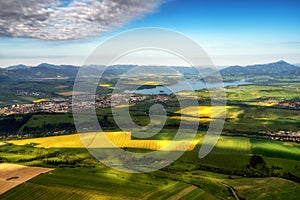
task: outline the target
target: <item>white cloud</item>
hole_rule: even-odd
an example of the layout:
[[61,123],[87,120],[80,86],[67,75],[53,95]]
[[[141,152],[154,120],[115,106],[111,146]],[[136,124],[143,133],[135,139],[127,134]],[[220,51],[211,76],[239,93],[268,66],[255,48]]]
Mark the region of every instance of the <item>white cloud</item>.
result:
[[115,28],[118,28],[131,21],[154,11],[165,0],[38,0],[0,0],[0,36],[15,37],[20,37],[35,38],[45,40],[62,40],[79,39],[98,36]]

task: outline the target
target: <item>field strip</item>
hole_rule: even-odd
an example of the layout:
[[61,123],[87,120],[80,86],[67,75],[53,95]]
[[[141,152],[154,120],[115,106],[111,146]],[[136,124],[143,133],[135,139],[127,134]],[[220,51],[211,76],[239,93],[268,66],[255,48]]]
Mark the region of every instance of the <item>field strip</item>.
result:
[[8,143],[0,142],[0,146],[3,146],[7,144]]
[[56,93],[62,96],[69,96],[76,95],[89,94],[87,92],[73,91],[67,91],[69,92],[64,92]]
[[[91,148],[135,148],[156,150],[179,151],[184,151],[186,150],[191,151],[198,144],[200,140],[196,139],[191,142],[182,140],[183,141],[161,140],[131,140],[131,133],[121,132],[100,132],[98,133],[85,133],[80,136],[76,134],[57,136],[19,140],[13,140],[8,142],[17,145],[24,145],[32,143],[37,143],[36,147],[49,148],[86,148],[82,142],[83,141],[91,141],[88,147]],[[114,144],[111,146],[110,144],[98,142],[100,141],[104,141],[105,137]]]
[[54,170],[50,168],[30,167],[14,164],[1,163],[0,166],[0,195],[17,186],[39,175]]
[[42,185],[34,183],[25,183],[27,184],[38,190],[47,191],[55,191],[56,194],[63,193],[77,194],[86,196],[87,199],[92,200],[92,199],[99,200],[104,200],[108,199],[117,200],[122,200],[122,198],[120,197],[111,196],[107,194],[101,194],[97,191],[89,190],[81,190],[77,188],[66,187],[62,186]]
[[197,189],[197,187],[193,185],[191,186],[190,186],[184,189],[175,195],[167,199],[170,200],[175,200],[179,199],[184,196],[196,189]]

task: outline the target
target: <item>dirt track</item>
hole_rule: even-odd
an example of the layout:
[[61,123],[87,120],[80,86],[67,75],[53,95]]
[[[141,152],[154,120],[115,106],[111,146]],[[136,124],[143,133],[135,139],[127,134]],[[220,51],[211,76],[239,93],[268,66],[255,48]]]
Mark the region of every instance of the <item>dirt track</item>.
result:
[[17,186],[39,175],[53,170],[54,169],[46,168],[34,167],[30,167],[14,164],[1,163],[0,166],[0,195]]

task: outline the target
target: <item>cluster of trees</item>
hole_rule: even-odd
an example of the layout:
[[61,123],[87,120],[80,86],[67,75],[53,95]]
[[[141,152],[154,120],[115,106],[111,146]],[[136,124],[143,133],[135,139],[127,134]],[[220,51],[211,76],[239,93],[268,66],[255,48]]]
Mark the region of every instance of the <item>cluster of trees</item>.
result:
[[253,155],[250,159],[250,161],[248,165],[243,169],[226,169],[209,166],[199,164],[198,166],[197,164],[197,169],[206,171],[210,171],[212,172],[226,174],[231,175],[235,175],[254,178],[254,177],[258,178],[259,177],[279,177],[294,181],[300,183],[300,178],[289,172],[290,173],[284,173],[282,174],[275,171],[282,169],[279,167],[273,166],[271,167],[267,166],[266,162],[264,161],[262,156],[258,155]]
[[30,119],[31,115],[24,115],[20,116],[14,115],[12,115],[1,119],[0,122],[0,133],[8,135],[9,134],[13,134],[17,133],[22,126]]
[[69,165],[74,166],[81,162],[84,159],[78,158],[77,159],[71,158],[73,159],[69,158],[56,158],[58,159],[54,158],[56,159],[45,159],[44,158],[43,163],[56,166],[63,165]]
[[72,123],[44,123],[42,127],[37,126],[33,127],[25,126],[23,127],[22,132],[28,134],[39,134],[52,133],[56,131],[63,131],[66,133],[74,133],[76,130],[75,125]]
[[58,131],[60,131],[66,133],[72,133],[76,132],[76,129],[74,123],[52,123],[40,122],[44,124],[36,126],[27,126],[26,124],[29,119],[34,115],[32,114],[27,114],[25,115],[13,115],[2,117],[0,119],[0,135],[8,137],[9,135],[24,134],[29,134],[35,136],[42,136],[48,133],[52,133]]

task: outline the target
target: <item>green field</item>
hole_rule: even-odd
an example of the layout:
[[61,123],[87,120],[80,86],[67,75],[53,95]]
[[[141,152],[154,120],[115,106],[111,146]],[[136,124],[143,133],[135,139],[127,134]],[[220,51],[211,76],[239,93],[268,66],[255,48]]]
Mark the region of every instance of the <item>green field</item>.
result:
[[223,181],[232,186],[236,189],[239,196],[243,197],[247,197],[247,199],[267,199],[271,200],[276,199],[276,200],[287,199],[298,199],[299,195],[300,185],[294,182],[282,179],[276,178],[254,178],[250,179],[243,179],[229,180],[225,180]]
[[284,158],[287,159],[296,160],[300,160],[300,144],[296,143],[286,142],[274,141],[266,140],[268,141],[263,141],[259,139],[251,139],[251,145],[252,153],[254,154],[258,154],[270,157]]
[[[35,115],[30,118],[24,126],[33,127],[41,127],[45,124],[49,124],[68,123],[73,123],[73,118],[72,114],[42,114],[38,115]],[[58,119],[60,120],[57,120]]]
[[[201,144],[192,151],[186,152],[178,161],[167,167],[155,172],[144,174],[130,174],[109,169],[92,158],[85,149],[52,148],[48,149],[37,148],[32,145],[21,146],[7,145],[0,147],[0,158],[6,162],[18,163],[31,166],[54,167],[54,171],[37,177],[13,189],[1,196],[1,199],[13,199],[17,193],[25,199],[39,198],[50,199],[56,198],[61,199],[169,199],[195,199],[199,198],[208,199],[234,199],[228,187],[221,183],[225,183],[235,189],[240,197],[248,199],[267,199],[276,198],[294,199],[299,192],[299,183],[280,178],[246,178],[242,175],[235,175],[236,172],[244,172],[252,154],[262,155],[269,168],[273,166],[280,167],[273,172],[281,174],[289,172],[299,176],[300,163],[299,158],[299,144],[289,143],[242,137],[221,136],[216,146],[210,154],[205,159],[199,159],[197,155]],[[275,185],[269,180],[275,180],[281,185],[280,190],[274,190]],[[264,183],[264,187],[256,186]],[[254,195],[251,189],[257,191]],[[281,155],[287,155],[284,159]],[[204,136],[200,133],[199,137]]]
[[283,84],[281,85],[271,85],[273,86],[259,85],[242,86],[234,87],[230,87],[226,89],[227,96],[227,100],[230,101],[251,102],[252,102],[262,97],[272,97],[279,100],[284,99],[290,99],[294,98],[299,97],[298,93],[299,93],[298,89],[299,87],[298,85],[288,84],[290,85]]
[[[178,160],[169,166],[152,173],[140,174],[130,174],[112,170],[97,161],[83,147],[55,148],[37,148],[37,144],[28,144],[24,146],[6,145],[0,142],[0,162],[16,163],[31,166],[51,167],[55,170],[32,179],[2,195],[0,199],[16,199],[20,197],[26,199],[117,199],[235,199],[229,187],[233,187],[241,199],[296,199],[300,194],[300,143],[275,141],[264,139],[256,133],[261,130],[268,131],[291,130],[289,131],[300,131],[300,110],[260,103],[260,98],[271,98],[277,101],[299,99],[299,86],[295,83],[288,85],[251,85],[226,88],[228,104],[225,124],[222,135],[213,150],[203,159],[198,159],[198,153],[209,121],[200,121],[199,133],[196,137],[200,142],[193,150],[185,152]],[[72,114],[54,114],[36,113],[26,117],[18,115],[7,117],[1,115],[0,120],[11,126],[11,122],[16,123],[18,128],[14,133],[25,134],[24,130],[30,130],[37,136],[48,135],[60,128],[62,123],[69,131],[73,130],[65,124],[74,126]],[[180,116],[178,102],[174,96],[168,102],[163,104],[169,114],[164,128],[159,134],[146,139],[157,140],[173,140],[180,122]],[[134,122],[143,126],[147,125],[150,119],[146,111],[156,102],[152,98],[129,107],[131,116]],[[119,131],[114,121],[110,108],[100,108],[96,110],[99,121],[104,130]],[[66,87],[56,88],[58,84],[45,85],[32,82],[23,86],[19,83],[14,87],[41,87],[45,90],[51,88],[51,93],[70,91]],[[199,103],[203,108],[208,108],[210,104],[208,92],[204,90],[196,92]],[[254,155],[259,155],[265,163],[255,168],[249,164]],[[6,102],[10,94],[1,95],[0,101]],[[27,98],[17,97],[17,101],[32,101],[32,97]],[[140,153],[148,150],[128,148],[127,150]],[[193,112],[186,113],[186,121],[192,120]],[[91,116],[86,116],[86,121],[89,121]],[[4,84],[1,88],[8,88]],[[134,141],[139,138],[130,138]],[[1,134],[7,134],[4,130]]]

